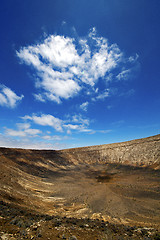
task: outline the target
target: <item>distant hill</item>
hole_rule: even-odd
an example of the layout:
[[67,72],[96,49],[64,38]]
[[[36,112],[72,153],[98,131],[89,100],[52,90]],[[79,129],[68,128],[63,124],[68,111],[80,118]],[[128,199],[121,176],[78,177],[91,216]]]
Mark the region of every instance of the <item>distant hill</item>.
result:
[[160,165],[160,134],[151,137],[134,140],[125,142],[109,144],[99,145],[86,147],[76,148],[61,150],[32,150],[9,148],[0,148],[0,157],[6,157],[11,160],[11,159],[15,162],[17,161],[22,163],[31,164],[35,167],[37,160],[45,164],[49,161],[55,162],[57,164],[63,165],[75,163],[73,164],[81,164],[83,163],[88,164],[99,163],[103,164],[108,163],[118,163],[131,165],[138,166],[149,166],[153,168],[158,169]]

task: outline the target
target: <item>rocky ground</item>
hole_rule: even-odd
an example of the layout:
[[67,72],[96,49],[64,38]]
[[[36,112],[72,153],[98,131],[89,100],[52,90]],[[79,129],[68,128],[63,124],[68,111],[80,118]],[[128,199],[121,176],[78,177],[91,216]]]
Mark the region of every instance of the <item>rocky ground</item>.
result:
[[[153,142],[150,137],[145,146],[145,140],[135,143],[138,144],[143,143],[143,150],[149,151],[145,159],[145,164],[141,163],[135,164],[136,151],[134,155],[134,162],[115,162],[107,161],[109,154],[105,160],[98,157],[99,152],[93,153],[94,157],[94,161],[92,161],[91,151],[82,149],[84,159],[80,158],[81,151],[76,150],[68,151],[42,151],[0,148],[0,239],[51,239],[84,240],[127,239],[160,239],[160,172],[159,168],[160,164],[159,155],[159,137],[154,137]],[[140,147],[136,145],[137,153],[138,155],[140,151]],[[151,156],[147,167],[147,156]],[[133,149],[133,143],[126,145]],[[87,153],[90,157],[87,163]],[[140,154],[136,157],[140,159]],[[124,153],[124,142],[123,144],[123,151]],[[155,149],[152,148],[156,145]]]
[[7,204],[1,201],[0,204],[0,236],[2,240],[13,239],[45,239],[55,240],[61,239],[76,240],[94,240],[117,239],[147,239],[160,239],[160,233],[156,229],[151,227],[133,226],[129,226],[121,224],[113,224],[103,220],[95,219],[83,218],[85,219],[70,218],[58,216],[40,215],[22,208],[18,208],[13,205]]

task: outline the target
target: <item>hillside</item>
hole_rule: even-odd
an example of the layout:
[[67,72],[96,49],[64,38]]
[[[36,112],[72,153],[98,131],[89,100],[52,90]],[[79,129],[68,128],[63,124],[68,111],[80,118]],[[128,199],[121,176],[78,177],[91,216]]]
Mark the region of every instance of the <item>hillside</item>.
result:
[[[160,221],[160,134],[152,137],[125,142],[80,148],[69,149],[56,151],[46,150],[32,150],[18,149],[0,148],[0,234],[2,240],[5,234],[9,234],[7,239],[34,239],[39,232],[39,239],[69,239],[69,236],[79,234],[79,239],[96,239],[100,236],[102,237],[98,239],[119,239],[118,236],[123,236],[123,239],[128,239],[129,233],[135,239],[141,239],[145,236],[155,239]],[[61,238],[64,233],[67,238]],[[34,231],[34,225],[35,225],[38,230]]]
[[70,156],[67,157],[73,159],[74,162],[81,163],[93,164],[94,163],[116,163],[132,165],[137,166],[148,166],[159,167],[160,159],[160,134],[155,136],[126,142],[117,143],[101,145],[88,147],[78,148],[66,150],[62,151]]

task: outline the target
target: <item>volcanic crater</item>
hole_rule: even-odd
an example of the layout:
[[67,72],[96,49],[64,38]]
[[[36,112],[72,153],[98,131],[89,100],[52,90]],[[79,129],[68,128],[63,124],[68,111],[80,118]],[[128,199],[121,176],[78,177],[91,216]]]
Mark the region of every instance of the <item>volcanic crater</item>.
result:
[[91,239],[160,239],[159,229],[160,223],[160,135],[121,143],[107,144],[103,145],[79,148],[60,150],[31,150],[7,148],[0,148],[0,239]]

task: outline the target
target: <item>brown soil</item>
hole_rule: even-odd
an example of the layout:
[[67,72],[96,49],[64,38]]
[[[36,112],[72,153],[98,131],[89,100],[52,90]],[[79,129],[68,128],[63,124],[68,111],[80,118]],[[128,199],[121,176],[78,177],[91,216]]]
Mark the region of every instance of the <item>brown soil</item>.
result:
[[160,223],[160,172],[156,158],[156,169],[153,168],[154,162],[150,165],[144,167],[124,164],[107,162],[95,162],[87,164],[87,161],[78,163],[72,159],[63,151],[43,151],[0,148],[0,235],[1,239],[77,239],[93,240],[102,239],[160,239],[159,229]]

